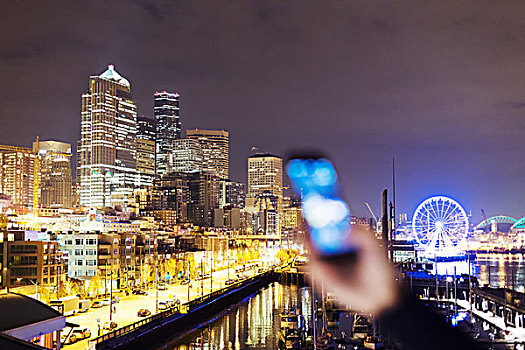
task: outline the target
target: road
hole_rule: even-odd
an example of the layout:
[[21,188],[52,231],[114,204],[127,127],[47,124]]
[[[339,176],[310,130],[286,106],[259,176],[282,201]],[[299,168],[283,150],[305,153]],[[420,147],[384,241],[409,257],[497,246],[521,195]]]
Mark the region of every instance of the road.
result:
[[[182,303],[188,302],[188,289],[190,294],[190,300],[200,296],[211,292],[211,287],[213,284],[213,291],[223,288],[227,279],[236,275],[233,266],[228,273],[227,269],[213,273],[213,279],[209,278],[202,281],[193,281],[188,285],[173,284],[168,286],[168,290],[162,291],[158,290],[158,301],[170,300],[169,296],[180,299]],[[156,311],[156,289],[150,289],[147,296],[139,295],[134,295],[126,296],[119,293],[119,302],[115,304],[116,312],[112,314],[112,320],[117,322],[119,328],[137,321],[141,319],[137,314],[138,310],[142,308],[149,309],[154,315]],[[91,308],[86,312],[67,317],[67,322],[73,323],[79,325],[81,329],[88,328],[92,334],[91,338],[95,338],[100,324],[101,332],[105,333],[110,331],[102,330],[103,323],[110,320],[110,310],[108,305],[100,308]],[[67,349],[75,350],[80,349],[86,349],[88,343],[87,338],[74,344],[63,346]],[[247,272],[250,276],[256,274],[255,269]],[[70,328],[66,327],[62,333],[68,333]],[[203,292],[201,286],[205,286]]]

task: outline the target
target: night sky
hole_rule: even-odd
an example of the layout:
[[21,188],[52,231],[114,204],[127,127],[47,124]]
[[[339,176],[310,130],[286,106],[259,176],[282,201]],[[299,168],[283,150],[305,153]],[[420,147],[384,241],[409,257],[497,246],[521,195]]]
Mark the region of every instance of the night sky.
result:
[[411,213],[424,198],[436,194],[450,195],[473,213],[473,221],[479,221],[481,207],[490,215],[505,214],[518,218],[525,215],[525,2],[513,1],[274,1],[0,1],[0,144],[28,146],[38,134],[41,140],[53,139],[75,144],[79,134],[81,94],[88,89],[88,76],[102,73],[110,63],[129,81],[141,115],[153,116],[153,92],[159,90],[178,91],[181,95],[181,120],[184,128],[229,129],[231,140],[231,179],[246,182],[246,159],[253,147],[283,156],[293,147],[321,148],[334,159],[342,175],[345,191],[355,215],[368,215],[363,202],[369,202],[378,214],[381,189],[391,186],[392,156],[396,159],[398,212]]

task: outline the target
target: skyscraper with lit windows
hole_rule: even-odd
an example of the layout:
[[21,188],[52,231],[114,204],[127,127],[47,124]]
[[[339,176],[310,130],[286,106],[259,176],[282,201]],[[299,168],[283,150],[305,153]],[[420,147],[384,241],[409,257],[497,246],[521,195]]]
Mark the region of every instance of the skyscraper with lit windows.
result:
[[0,145],[0,194],[8,195],[13,206],[28,210],[33,207],[34,203],[34,167],[36,155],[29,148],[4,145]]
[[153,181],[155,177],[156,155],[156,126],[155,120],[144,116],[142,116],[137,118],[137,163],[138,183],[141,188],[153,185]]
[[165,91],[160,92],[155,92],[154,97],[154,115],[156,122],[156,171],[157,175],[162,176],[168,172],[172,171],[174,143],[176,140],[181,138],[181,125],[179,111],[179,94]]
[[257,227],[261,227],[266,234],[280,234],[280,225],[283,215],[282,210],[283,194],[282,196],[283,176],[283,162],[282,158],[271,154],[258,154],[248,157],[248,191],[246,201],[246,207],[254,214],[254,233]]
[[116,71],[113,65],[109,65],[107,70],[99,75],[89,76],[89,90],[82,95],[81,130],[81,137],[77,157],[79,157],[77,171],[80,175],[80,205],[90,207],[115,206],[125,206],[130,198],[137,183],[136,158],[137,112],[136,103],[131,94],[130,82]]
[[213,130],[196,129],[192,130],[187,130],[186,135],[188,139],[195,140],[199,142],[202,151],[203,161],[202,170],[213,174],[219,178],[226,179],[229,177],[229,132],[222,130]]
[[57,141],[38,141],[33,143],[33,153],[40,155],[40,172],[41,176],[40,185],[40,206],[43,208],[72,208],[73,204],[72,185],[71,158],[71,144]]

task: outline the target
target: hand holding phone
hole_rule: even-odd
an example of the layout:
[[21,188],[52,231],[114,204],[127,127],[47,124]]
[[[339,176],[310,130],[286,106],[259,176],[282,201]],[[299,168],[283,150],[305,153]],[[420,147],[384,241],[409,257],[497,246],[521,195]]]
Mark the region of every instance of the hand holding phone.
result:
[[311,240],[314,248],[321,256],[330,257],[352,254],[356,249],[350,244],[348,239],[351,233],[351,219],[349,207],[342,198],[338,180],[338,175],[332,163],[327,158],[312,156],[290,158],[287,167],[287,172],[293,187],[300,196],[303,210],[303,215],[309,227]]

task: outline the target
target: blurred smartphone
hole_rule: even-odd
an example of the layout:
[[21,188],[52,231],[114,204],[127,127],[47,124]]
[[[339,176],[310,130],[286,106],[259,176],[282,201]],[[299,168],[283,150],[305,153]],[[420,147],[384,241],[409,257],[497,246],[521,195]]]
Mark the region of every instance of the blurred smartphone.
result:
[[307,155],[305,156],[294,156],[289,159],[286,170],[295,191],[301,198],[304,219],[309,227],[312,245],[318,253],[325,257],[332,257],[349,255],[355,252],[355,248],[349,244],[348,239],[351,232],[351,216],[348,204],[342,197],[337,173],[333,164],[330,160],[321,156]]

